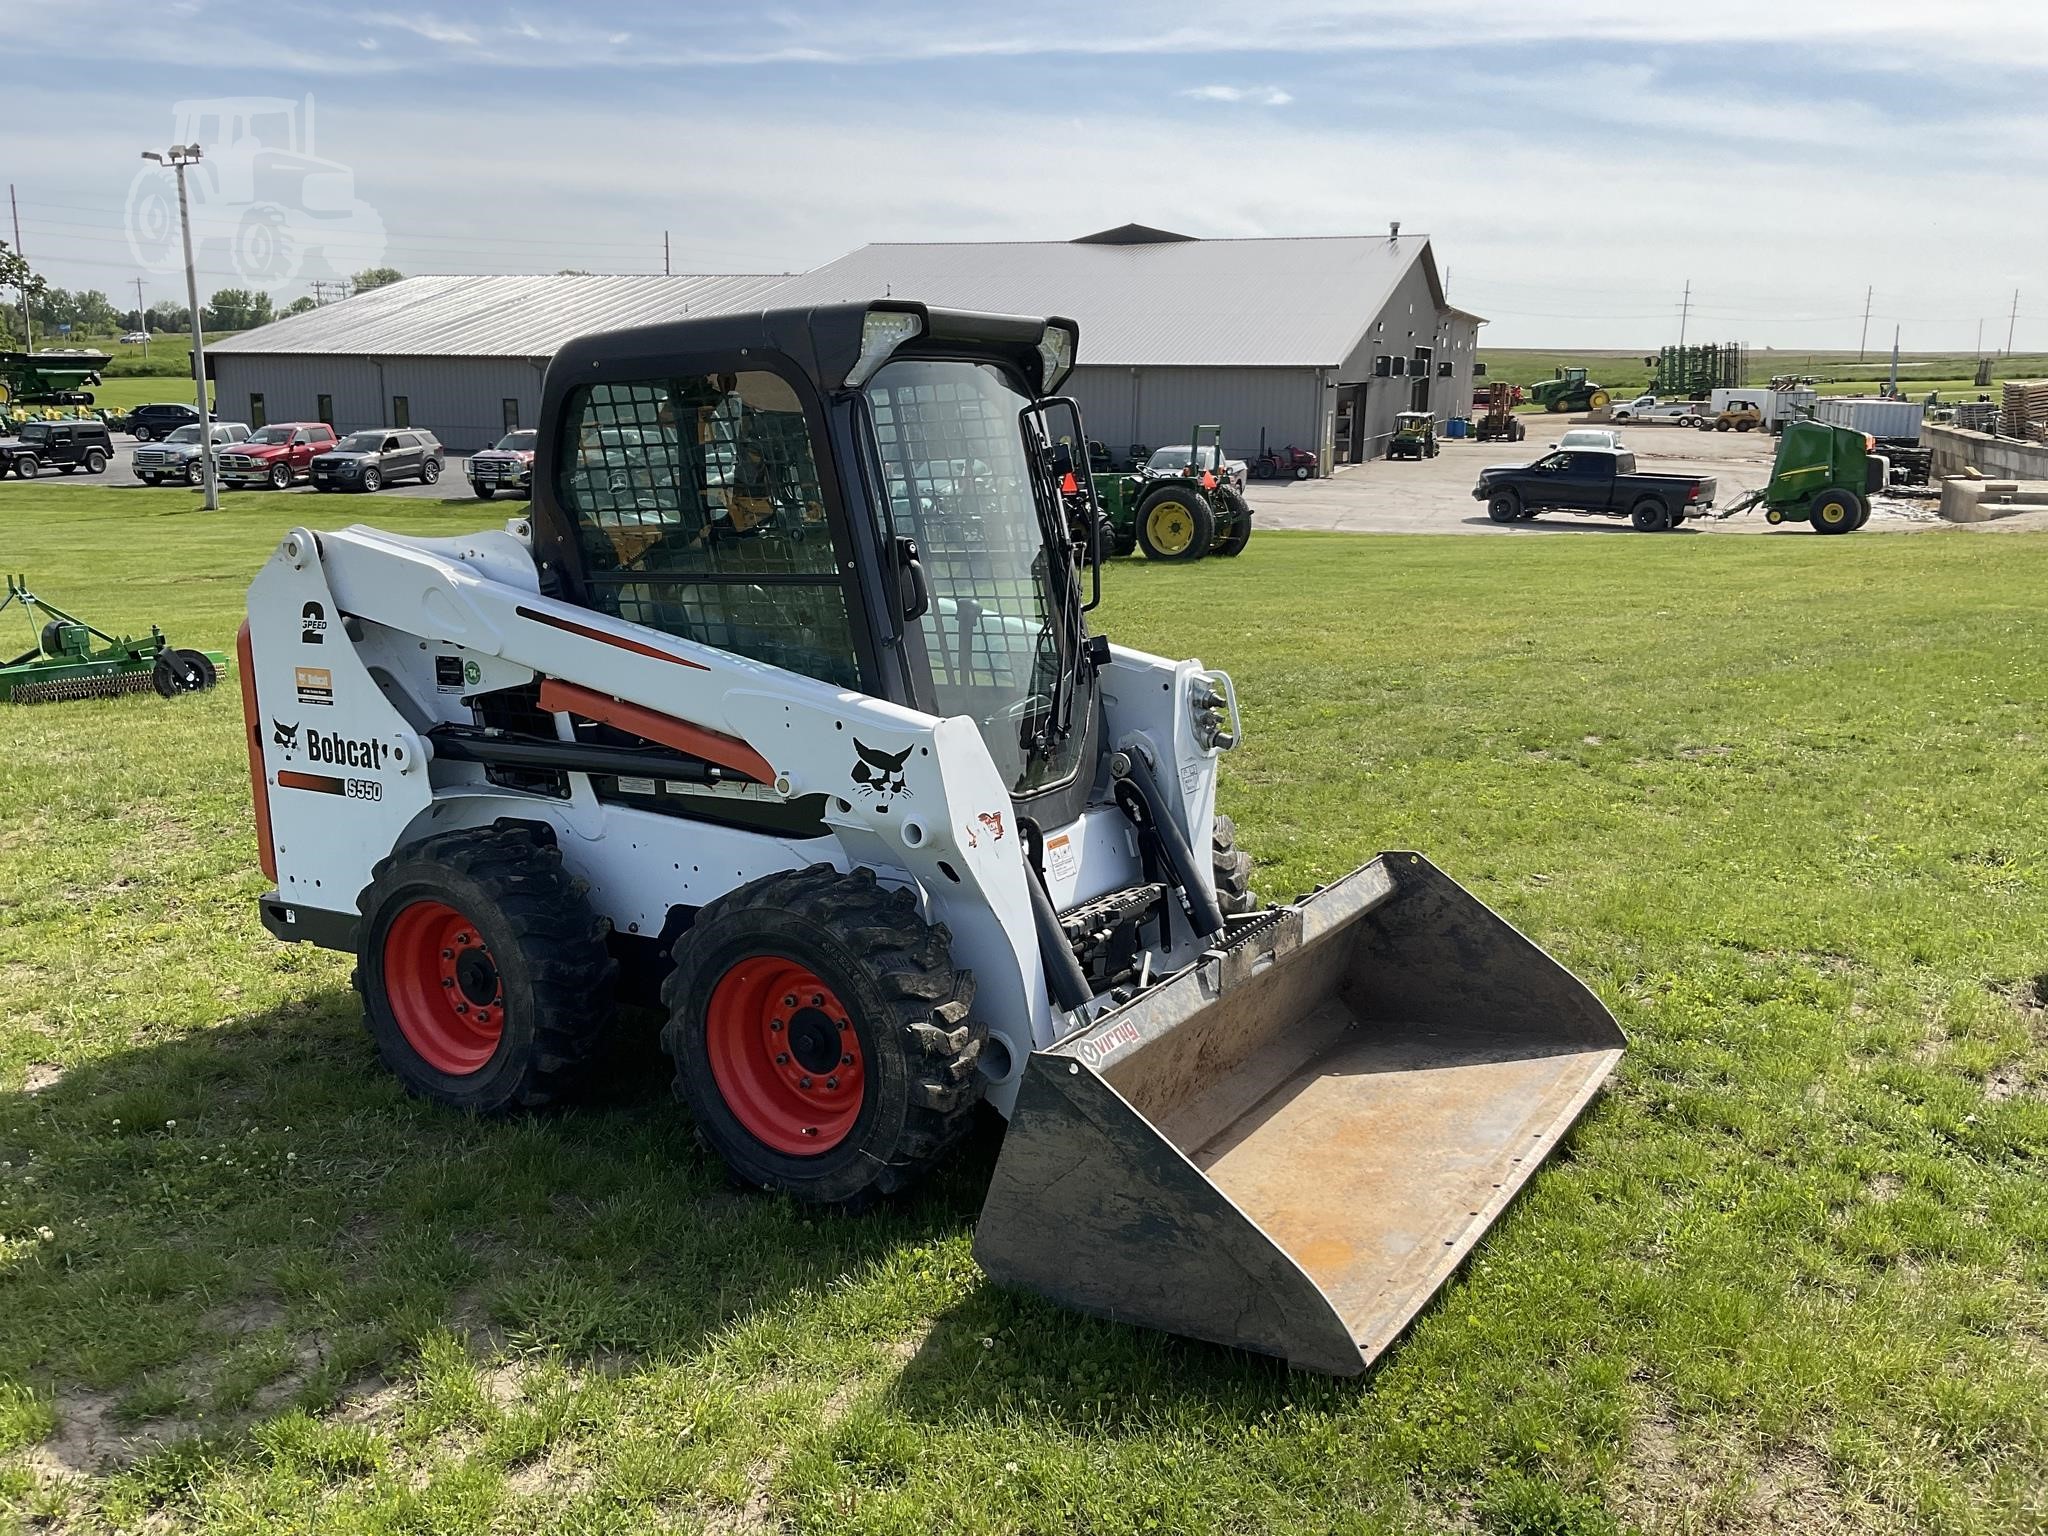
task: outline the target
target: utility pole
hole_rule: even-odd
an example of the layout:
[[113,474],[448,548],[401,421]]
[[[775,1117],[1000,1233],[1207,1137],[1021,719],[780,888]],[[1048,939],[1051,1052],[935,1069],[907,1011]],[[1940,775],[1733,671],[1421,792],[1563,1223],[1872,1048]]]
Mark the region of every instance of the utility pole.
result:
[[1867,346],[1867,334],[1875,286],[1866,288],[1866,308],[1864,313],[1862,331],[1859,341],[1859,363],[1864,362]]
[[1983,321],[1981,317],[1977,323],[1977,340],[1975,349],[1975,353],[1978,357],[1982,357],[1982,345]]
[[143,152],[142,158],[170,166],[176,173],[179,195],[180,218],[192,335],[192,365],[200,419],[205,510],[219,510],[219,490],[212,435],[213,414],[210,410],[204,362],[203,327],[191,237],[186,169],[201,158],[201,147],[196,143],[188,145],[173,145],[166,153]]
[[133,280],[137,296],[138,331],[143,335],[143,356],[146,361],[149,354],[149,332],[147,314],[144,304],[143,280],[140,276]]
[[[24,350],[34,351],[31,313],[28,292],[25,286],[19,290],[20,305],[24,331]],[[18,210],[14,184],[10,183],[9,192],[13,223],[15,253],[25,262],[26,258],[22,248]]]
[[2008,357],[2012,354],[2014,342],[2014,330],[2016,326],[2017,307],[2019,299],[2019,292],[2016,287],[2014,295],[2009,321],[2008,339],[2005,351]]
[[1678,342],[1679,348],[1684,346],[1687,327],[1689,319],[1689,303],[1690,283],[1688,278],[1685,283],[1684,294],[1682,300],[1680,336]]
[[664,275],[671,275],[670,248],[670,238],[668,230],[664,230],[663,240],[664,252]]

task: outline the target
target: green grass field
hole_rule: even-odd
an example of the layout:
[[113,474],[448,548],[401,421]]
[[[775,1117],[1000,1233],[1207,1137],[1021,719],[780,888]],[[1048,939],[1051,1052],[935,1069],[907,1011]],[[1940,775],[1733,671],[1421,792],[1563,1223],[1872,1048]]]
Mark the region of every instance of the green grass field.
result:
[[[1226,762],[1226,793],[1267,893],[1286,897],[1388,848],[1420,847],[1589,980],[1631,1035],[1631,1054],[1572,1138],[1373,1377],[1348,1384],[1073,1315],[990,1287],[968,1251],[994,1136],[913,1199],[854,1220],[732,1192],[693,1142],[658,1061],[629,1053],[579,1108],[509,1124],[475,1124],[407,1100],[375,1066],[341,957],[275,944],[262,932],[236,691],[12,709],[0,723],[0,1528],[89,1532],[936,1532],[2035,1533],[2048,1523],[2048,635],[2039,614],[2048,538],[1955,533],[1853,540],[1261,536],[1243,559],[1172,568],[1116,561],[1099,618],[1122,641],[1231,668],[1244,699],[1248,739]],[[248,576],[311,499],[246,495],[208,516],[186,494],[8,485],[0,486],[0,563],[107,628],[161,623],[178,643],[228,647]],[[485,521],[480,508],[397,501],[373,509],[394,530],[450,533]]]
[[[1567,366],[1587,366],[1590,377],[1621,399],[1648,391],[1655,369],[1644,362],[1657,351],[1654,347],[1635,352],[1600,350],[1575,352],[1483,348],[1478,356],[1488,365],[1488,377],[1527,387]],[[1871,350],[1860,363],[1854,352],[1751,349],[1749,383],[1761,385],[1778,373],[1817,377],[1820,394],[1853,394],[1873,391],[1889,378],[1889,352]],[[1900,385],[1909,398],[1920,399],[1930,390],[1939,390],[1945,399],[1973,399],[1980,392],[1974,384],[1975,356],[1954,354],[1901,354]],[[2048,378],[2048,353],[1995,358],[1991,393],[1996,400],[2002,380]]]

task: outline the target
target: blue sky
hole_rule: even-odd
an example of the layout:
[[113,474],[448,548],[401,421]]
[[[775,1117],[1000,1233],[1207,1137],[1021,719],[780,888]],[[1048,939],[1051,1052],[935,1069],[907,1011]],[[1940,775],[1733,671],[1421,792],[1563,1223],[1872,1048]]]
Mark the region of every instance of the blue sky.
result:
[[[16,0],[0,166],[19,189],[24,249],[55,284],[175,297],[177,277],[143,271],[126,231],[145,192],[137,153],[172,139],[175,103],[308,98],[330,214],[325,224],[278,223],[295,254],[279,296],[377,255],[405,271],[660,271],[666,229],[676,271],[802,271],[871,239],[1058,239],[1134,218],[1206,237],[1377,232],[1391,220],[1432,235],[1455,302],[1488,316],[1491,345],[1653,346],[1676,338],[1681,290],[1692,282],[1690,337],[1793,348],[1855,346],[1868,287],[1872,342],[1933,350],[2002,345],[2015,287],[2021,350],[2048,345],[2048,0],[1741,0],[1464,6],[1438,0],[1076,3],[683,4],[362,6],[191,0],[133,8],[88,0]],[[223,190],[211,201],[201,289],[240,285],[235,243],[264,192]]]

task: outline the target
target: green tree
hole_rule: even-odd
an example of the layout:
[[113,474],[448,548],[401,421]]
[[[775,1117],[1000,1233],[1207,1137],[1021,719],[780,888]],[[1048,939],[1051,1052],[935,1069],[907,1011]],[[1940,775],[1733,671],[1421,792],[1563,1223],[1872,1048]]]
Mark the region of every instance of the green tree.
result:
[[47,291],[47,284],[32,271],[26,259],[13,249],[4,241],[0,241],[0,287],[14,289],[18,299],[25,299],[33,309]]
[[272,302],[267,293],[242,289],[227,289],[215,292],[208,304],[205,317],[208,328],[227,331],[245,330],[268,323],[273,317]]
[[311,311],[316,307],[316,301],[309,295],[303,295],[281,310],[281,316],[286,317],[293,316]]
[[189,330],[191,322],[190,310],[186,306],[160,301],[150,307],[147,313],[148,328],[154,332],[161,333],[181,332]]
[[397,269],[389,267],[373,267],[354,274],[351,280],[353,293],[360,293],[403,280],[405,275]]

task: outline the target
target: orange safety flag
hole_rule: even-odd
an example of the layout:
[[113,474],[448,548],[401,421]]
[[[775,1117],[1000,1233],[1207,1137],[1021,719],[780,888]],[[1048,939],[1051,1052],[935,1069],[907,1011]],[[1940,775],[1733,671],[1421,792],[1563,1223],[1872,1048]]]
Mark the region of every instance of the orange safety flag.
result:
[[1201,484],[1205,490],[1214,490],[1216,483],[1214,475],[1210,472],[1205,470],[1202,476]]
[[1078,490],[1077,480],[1073,472],[1069,471],[1065,474],[1061,486],[1062,494],[1076,494]]

